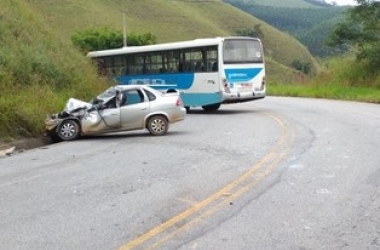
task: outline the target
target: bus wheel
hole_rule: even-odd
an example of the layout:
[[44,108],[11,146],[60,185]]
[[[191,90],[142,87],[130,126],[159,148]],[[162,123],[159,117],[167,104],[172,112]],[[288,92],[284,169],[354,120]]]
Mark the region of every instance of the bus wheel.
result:
[[189,113],[190,109],[190,107],[188,106],[185,107],[187,113]]
[[214,104],[202,106],[203,110],[208,112],[213,111],[215,111],[219,109],[220,107],[220,103],[216,103],[218,104]]

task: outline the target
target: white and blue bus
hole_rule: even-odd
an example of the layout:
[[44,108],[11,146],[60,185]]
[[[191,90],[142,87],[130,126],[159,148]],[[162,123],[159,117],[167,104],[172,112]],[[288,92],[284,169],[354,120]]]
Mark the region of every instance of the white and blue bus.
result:
[[161,91],[179,91],[181,97],[186,108],[201,106],[204,110],[209,111],[217,110],[221,104],[244,102],[260,99],[266,97],[264,53],[261,41],[257,38],[247,37],[216,37],[169,43],[141,46],[128,46],[123,48],[89,52],[87,56],[96,60],[99,74],[113,78],[121,84],[137,84],[148,85]]

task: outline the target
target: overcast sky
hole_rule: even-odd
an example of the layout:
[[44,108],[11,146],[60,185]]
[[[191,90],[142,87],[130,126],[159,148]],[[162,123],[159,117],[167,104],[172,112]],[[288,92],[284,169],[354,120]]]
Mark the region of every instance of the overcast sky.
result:
[[357,2],[354,0],[329,0],[326,2],[331,2],[329,3],[333,2],[337,3],[339,5],[355,5]]

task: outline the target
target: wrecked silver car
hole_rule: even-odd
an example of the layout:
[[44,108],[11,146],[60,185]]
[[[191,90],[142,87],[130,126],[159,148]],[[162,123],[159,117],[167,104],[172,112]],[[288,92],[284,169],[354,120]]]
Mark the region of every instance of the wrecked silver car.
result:
[[162,93],[150,87],[142,85],[118,85],[111,87],[88,103],[72,98],[69,99],[63,111],[55,114],[48,114],[45,120],[46,135],[51,137],[55,141],[66,141],[73,140],[82,135],[92,135],[109,132],[130,131],[134,130],[147,129],[152,135],[159,136],[166,135],[170,124],[184,120],[186,115],[186,110],[180,97],[178,92]]

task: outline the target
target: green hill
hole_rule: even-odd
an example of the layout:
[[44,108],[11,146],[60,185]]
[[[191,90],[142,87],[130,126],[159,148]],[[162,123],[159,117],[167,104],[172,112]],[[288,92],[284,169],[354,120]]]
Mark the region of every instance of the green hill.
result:
[[275,81],[290,82],[295,79],[294,73],[290,66],[295,59],[311,62],[315,72],[319,66],[306,48],[291,36],[276,29],[262,21],[220,0],[162,0],[158,1],[148,0],[83,0],[79,1],[65,0],[7,0],[0,3],[0,79],[1,83],[0,90],[2,97],[0,103],[0,137],[9,136],[36,136],[43,130],[42,125],[45,114],[61,108],[68,97],[90,98],[107,84],[96,76],[95,70],[87,58],[82,55],[71,43],[70,38],[75,31],[96,27],[110,27],[123,30],[122,11],[126,12],[128,31],[140,34],[150,32],[158,37],[159,42],[164,42],[216,36],[233,35],[238,31],[247,28],[251,29],[258,23],[265,37],[262,38],[267,58],[268,84]]
[[321,6],[311,3],[314,1],[296,0],[280,0],[282,1],[276,0],[231,0],[234,2],[238,2],[244,4],[255,4],[265,6],[279,7],[296,8],[315,8]]
[[253,0],[225,0],[225,1],[246,12],[264,21],[280,30],[281,30],[290,34],[296,38],[303,44],[304,44],[313,55],[319,57],[325,57],[335,55],[337,50],[325,46],[325,41],[330,33],[333,29],[335,24],[343,19],[347,7],[339,7],[328,5],[329,6],[312,5],[311,3],[301,0],[289,0],[277,2],[273,1]]

